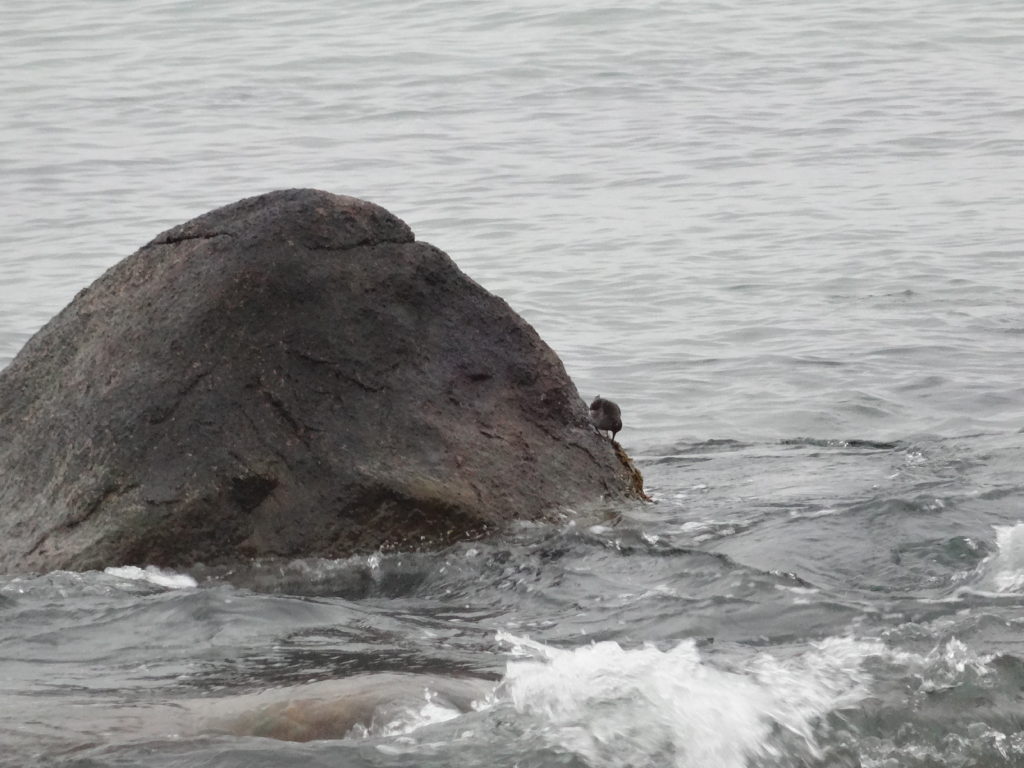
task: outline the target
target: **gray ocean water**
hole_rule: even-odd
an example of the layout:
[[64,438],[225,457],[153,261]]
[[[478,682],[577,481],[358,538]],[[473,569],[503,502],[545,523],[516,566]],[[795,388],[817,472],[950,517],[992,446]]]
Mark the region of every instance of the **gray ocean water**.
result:
[[[1018,0],[752,3],[737,0],[647,3],[292,2],[54,1],[0,6],[0,366],[82,287],[162,230],[217,206],[276,188],[312,186],[381,203],[523,315],[561,356],[584,397],[600,393],[621,403],[626,427],[618,438],[639,463],[657,504],[624,507],[618,525],[530,527],[435,555],[388,554],[223,573],[172,574],[127,568],[0,579],[0,766],[512,766],[847,767],[1024,766],[1024,382],[1024,272],[1024,7]],[[271,696],[301,700],[310,682],[352,699],[351,683],[398,673],[408,695],[381,704],[371,725],[305,744],[217,732],[210,711],[239,711]],[[464,713],[437,691],[439,679],[482,688]]]

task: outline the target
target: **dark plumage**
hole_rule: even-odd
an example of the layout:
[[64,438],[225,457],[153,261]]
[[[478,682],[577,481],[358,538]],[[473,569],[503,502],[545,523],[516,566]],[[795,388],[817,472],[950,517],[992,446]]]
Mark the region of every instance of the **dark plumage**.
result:
[[617,404],[598,395],[590,405],[590,419],[598,431],[606,431],[611,432],[611,439],[614,440],[616,433],[622,429],[621,412]]

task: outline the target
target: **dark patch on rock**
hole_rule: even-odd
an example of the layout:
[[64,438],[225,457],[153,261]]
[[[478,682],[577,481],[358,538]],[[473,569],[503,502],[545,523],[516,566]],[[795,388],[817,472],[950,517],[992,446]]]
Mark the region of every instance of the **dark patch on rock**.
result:
[[415,239],[407,224],[372,203],[312,190],[290,190],[242,200],[169,230],[107,272],[36,334],[0,376],[0,572],[133,564],[185,567],[197,562],[228,564],[256,556],[343,556],[384,546],[434,547],[500,530],[512,521],[551,519],[559,510],[601,499],[639,497],[636,480],[589,424],[587,409],[557,357],[508,306],[462,273],[445,253]]
[[277,479],[256,475],[233,478],[231,482],[231,490],[233,501],[244,511],[249,512],[257,508],[270,494],[278,486]]

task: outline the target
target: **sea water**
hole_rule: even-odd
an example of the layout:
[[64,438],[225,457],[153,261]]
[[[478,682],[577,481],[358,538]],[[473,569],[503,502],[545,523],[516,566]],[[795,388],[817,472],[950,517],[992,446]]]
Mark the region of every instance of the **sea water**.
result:
[[[308,185],[381,203],[524,316],[560,356],[585,399],[600,394],[621,403],[625,426],[618,438],[643,469],[654,505],[625,505],[607,526],[530,526],[432,555],[395,553],[184,574],[116,563],[104,572],[8,576],[0,580],[0,764],[86,766],[864,766],[1014,766],[1024,764],[1024,486],[1022,482],[1024,182],[1024,7],[1015,1],[874,3],[710,1],[647,3],[283,2],[53,2],[0,8],[0,210],[0,366],[83,286],[164,229],[217,206],[273,189]],[[409,676],[408,698],[335,739],[297,743],[211,730],[196,709],[380,674]],[[453,708],[429,680],[471,681],[483,691],[469,708]]]

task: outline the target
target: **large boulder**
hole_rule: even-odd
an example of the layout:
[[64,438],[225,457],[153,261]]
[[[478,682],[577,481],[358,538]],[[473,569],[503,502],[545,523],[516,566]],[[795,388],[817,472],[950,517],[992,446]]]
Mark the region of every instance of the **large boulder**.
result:
[[632,477],[609,443],[589,426],[587,408],[556,355],[508,305],[463,274],[443,251],[418,241],[403,221],[369,202],[311,190],[289,190],[242,200],[171,229],[113,267],[36,334],[0,376],[0,571],[83,569],[125,564],[222,564],[269,556],[343,556],[384,546],[431,547],[486,534],[519,519],[546,519],[567,506],[638,495]]

